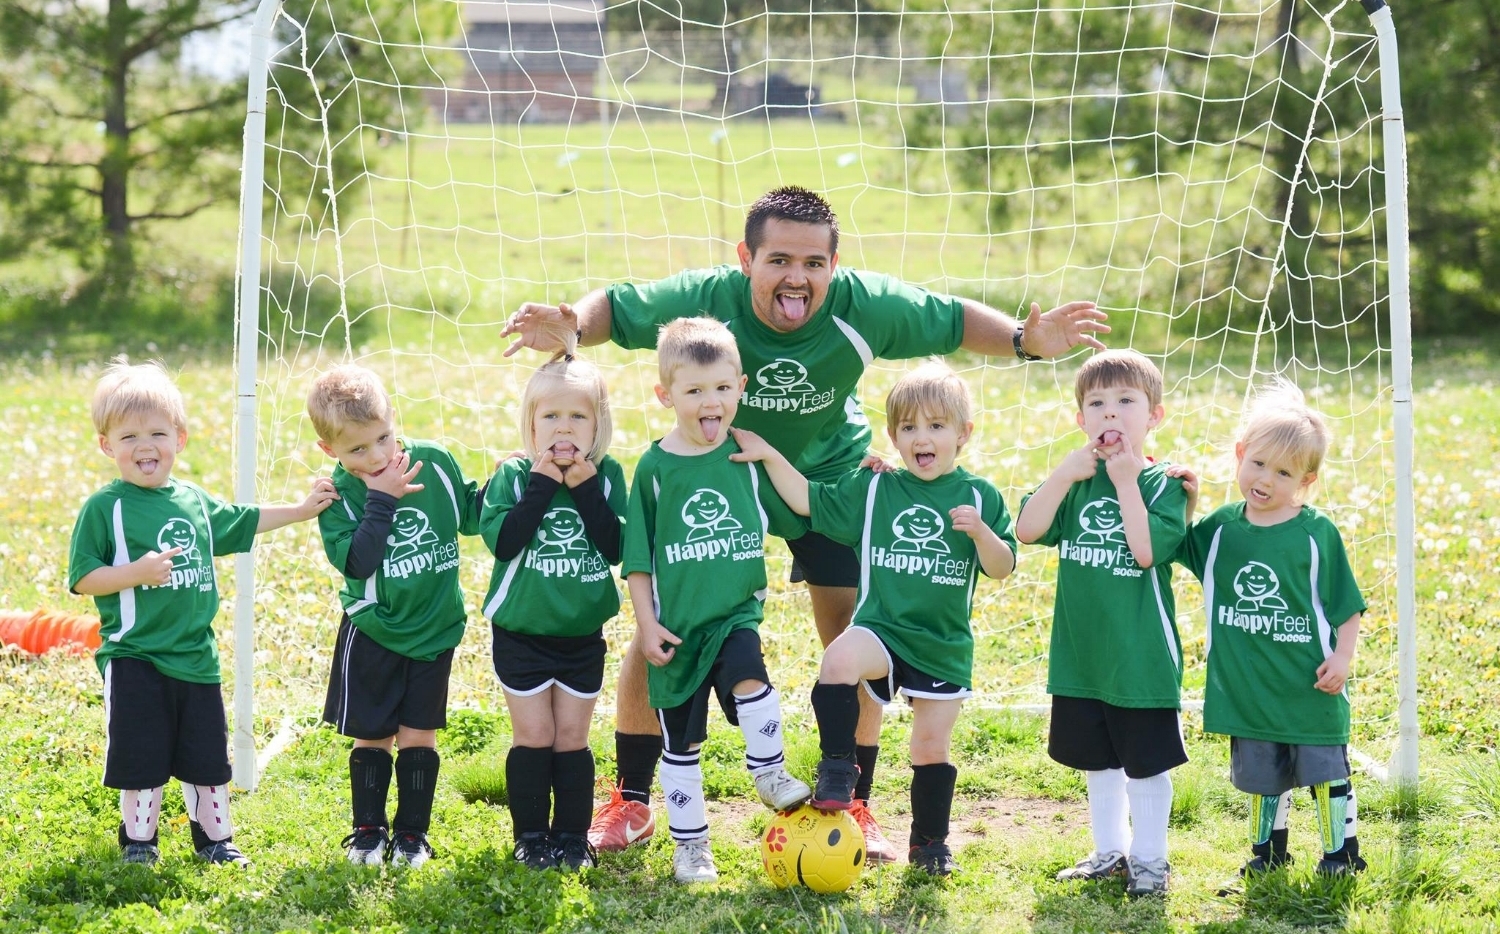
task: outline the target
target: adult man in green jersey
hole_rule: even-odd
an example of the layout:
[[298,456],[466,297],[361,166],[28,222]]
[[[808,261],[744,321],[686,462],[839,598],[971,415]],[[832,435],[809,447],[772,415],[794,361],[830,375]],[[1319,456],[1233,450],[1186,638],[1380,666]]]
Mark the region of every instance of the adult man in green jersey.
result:
[[[828,482],[859,466],[868,453],[870,430],[855,393],[861,376],[875,358],[906,359],[963,350],[1033,360],[1060,355],[1079,345],[1104,347],[1094,335],[1110,330],[1092,301],[1070,302],[1045,313],[1034,303],[1024,324],[978,301],[933,293],[883,274],[838,267],[838,219],[824,199],[800,187],[785,187],[768,192],[748,210],[744,241],[738,245],[739,265],[692,270],[646,285],[619,283],[590,293],[571,305],[524,304],[508,321],[502,336],[517,335],[506,355],[524,346],[550,353],[562,347],[557,335],[575,330],[583,346],[611,341],[625,348],[654,348],[659,326],[680,317],[706,315],[721,319],[735,336],[748,380],[735,424],[766,438],[809,479]],[[647,702],[645,663],[638,646],[632,645],[623,661],[617,695],[617,758],[620,788],[597,816],[590,838],[600,849],[618,849],[650,835],[649,790],[661,748],[658,726]],[[792,581],[807,581],[817,632],[825,646],[848,626],[855,608],[859,566],[853,550],[814,533],[788,544],[794,558]],[[860,771],[855,813],[865,832],[870,860],[893,860],[896,856],[866,808],[878,747],[880,709],[870,702],[862,710],[857,740]]]

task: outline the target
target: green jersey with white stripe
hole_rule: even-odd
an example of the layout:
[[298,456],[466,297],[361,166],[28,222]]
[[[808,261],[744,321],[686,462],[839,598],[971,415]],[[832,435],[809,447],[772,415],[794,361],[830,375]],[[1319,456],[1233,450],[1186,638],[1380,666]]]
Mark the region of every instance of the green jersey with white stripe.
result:
[[682,316],[709,316],[722,321],[735,336],[747,382],[735,419],[736,426],[759,433],[810,479],[832,481],[856,467],[870,445],[870,426],[856,395],[858,381],[875,358],[902,359],[949,353],[959,348],[963,334],[963,306],[957,298],[927,291],[886,275],[840,267],[834,271],[824,303],[804,326],[790,333],[775,332],[753,314],[749,278],[735,265],[687,271],[647,285],[617,284],[607,290],[612,306],[611,340],[625,348],[655,348],[659,327]]
[[1349,739],[1350,707],[1346,690],[1332,696],[1315,688],[1316,670],[1337,647],[1337,627],[1367,608],[1353,575],[1339,531],[1329,518],[1308,505],[1290,520],[1271,526],[1255,526],[1245,519],[1243,502],[1227,505],[1193,523],[1177,558],[1203,582],[1208,655],[1203,728],[1210,732],[1286,744],[1344,745]]
[[958,468],[929,483],[904,470],[883,474],[861,469],[834,483],[810,483],[810,510],[813,530],[859,550],[861,577],[852,624],[872,630],[884,644],[910,665],[938,679],[972,689],[973,637],[969,621],[977,575],[981,569],[973,538],[951,527],[950,511],[961,504],[974,506],[982,520],[1016,553],[1012,520],[999,490],[989,481]]
[[152,551],[183,550],[174,559],[169,583],[159,586],[140,586],[94,598],[100,615],[102,643],[95,655],[102,674],[111,658],[128,657],[150,661],[162,675],[188,682],[210,684],[220,683],[219,659],[212,623],[220,605],[212,556],[245,552],[252,548],[260,513],[259,506],[223,503],[189,481],[171,479],[161,488],[144,488],[117,479],[88,498],[80,513],[71,539],[68,583],[70,589],[92,571],[105,567],[127,565]]
[[[558,487],[541,522],[527,546],[510,561],[495,562],[482,614],[500,628],[519,633],[563,637],[596,634],[605,622],[617,614],[622,603],[608,563],[587,534],[570,490],[565,484]],[[515,458],[503,462],[487,486],[481,513],[480,532],[492,552],[503,523],[526,489],[534,462],[528,458]],[[617,516],[624,516],[628,500],[623,468],[608,454],[598,463],[598,479],[606,501]]]
[[1101,463],[1093,477],[1073,484],[1056,511],[1053,522],[1038,544],[1058,547],[1059,559],[1047,687],[1048,694],[1093,699],[1126,708],[1180,708],[1181,644],[1176,625],[1170,562],[1184,536],[1186,496],[1180,479],[1166,477],[1164,463],[1149,463],[1137,479],[1147,510],[1154,565],[1146,570],[1137,564],[1127,544],[1116,488]]
[[[423,467],[411,483],[425,487],[399,499],[380,568],[363,581],[346,578],[340,597],[344,611],[358,629],[392,652],[420,661],[429,661],[461,642],[466,616],[459,580],[459,535],[477,535],[479,506],[477,483],[466,480],[451,453],[431,441],[402,441],[413,465],[420,461]],[[369,487],[339,465],[331,476],[340,498],[319,515],[319,527],[328,559],[341,574],[346,566],[349,549],[364,512]]]
[[740,449],[731,437],[710,453],[693,456],[673,455],[654,442],[638,463],[631,488],[623,541],[621,573],[650,572],[658,622],[682,641],[668,665],[648,667],[649,701],[654,709],[672,708],[686,702],[704,681],[727,635],[738,628],[759,628],[767,586],[764,557],[765,535],[797,539],[807,532],[807,523],[782,502],[760,463],[735,463],[728,456]]

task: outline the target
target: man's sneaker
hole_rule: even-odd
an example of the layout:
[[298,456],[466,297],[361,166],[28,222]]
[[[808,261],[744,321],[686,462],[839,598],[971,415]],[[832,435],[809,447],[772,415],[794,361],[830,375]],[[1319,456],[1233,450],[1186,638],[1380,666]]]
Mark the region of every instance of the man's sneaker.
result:
[[159,847],[154,843],[131,841],[121,847],[121,857],[124,862],[145,865],[154,865],[159,859]]
[[1258,854],[1245,863],[1238,872],[1237,877],[1222,884],[1217,891],[1218,897],[1228,897],[1240,894],[1243,890],[1243,882],[1249,876],[1267,873],[1293,863],[1293,857],[1288,853],[1272,853],[1268,856]]
[[854,790],[859,774],[859,768],[855,763],[842,759],[824,758],[818,763],[816,786],[810,803],[815,808],[823,810],[847,810],[852,807]]
[[867,863],[893,863],[899,858],[896,848],[886,837],[866,801],[855,799],[849,812],[864,834]]
[[678,882],[691,883],[714,882],[718,877],[708,837],[704,837],[676,842],[673,860],[674,876]]
[[562,868],[572,870],[595,867],[597,863],[597,853],[595,847],[590,844],[586,836],[573,833],[557,833],[554,838],[557,864]]
[[514,858],[533,869],[543,870],[558,867],[557,848],[549,834],[545,832],[529,832],[522,834],[516,843],[513,853]]
[[196,851],[196,857],[214,865],[234,865],[242,867],[247,867],[252,863],[237,847],[231,840],[216,841]]
[[1117,876],[1124,876],[1127,871],[1127,857],[1116,850],[1101,854],[1095,851],[1072,867],[1058,872],[1055,877],[1058,882],[1086,880],[1099,880]]
[[791,775],[782,767],[755,774],[754,782],[762,802],[769,808],[779,811],[793,807],[808,800],[812,792],[808,784]]
[[346,850],[348,862],[358,865],[379,865],[384,862],[389,843],[388,830],[382,826],[359,826],[339,844]]
[[1356,854],[1333,858],[1326,853],[1315,866],[1315,871],[1319,876],[1332,877],[1349,875],[1364,871],[1367,867],[1366,861]]
[[394,867],[419,868],[433,856],[433,850],[428,841],[426,834],[410,831],[397,831],[391,847],[391,862]]
[[614,852],[621,851],[634,844],[648,840],[654,832],[654,816],[649,805],[625,799],[621,796],[619,788],[606,782],[609,788],[609,800],[594,813],[587,835],[588,842],[599,851]]
[[931,842],[924,845],[912,846],[909,850],[908,859],[912,866],[932,876],[945,877],[955,871],[958,867],[951,850],[945,842]]
[[1171,872],[1168,860],[1164,858],[1156,860],[1139,860],[1133,857],[1128,857],[1128,878],[1126,890],[1127,895],[1138,896],[1165,895],[1169,888]]

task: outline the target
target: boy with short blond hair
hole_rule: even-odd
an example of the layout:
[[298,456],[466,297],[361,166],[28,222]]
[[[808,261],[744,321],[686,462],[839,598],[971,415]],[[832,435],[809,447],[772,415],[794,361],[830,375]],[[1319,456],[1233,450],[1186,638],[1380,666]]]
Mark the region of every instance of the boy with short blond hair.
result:
[[1186,497],[1181,480],[1167,476],[1165,467],[1140,454],[1148,434],[1163,418],[1161,373],[1149,359],[1133,351],[1114,349],[1086,360],[1076,376],[1077,424],[1087,437],[1022,504],[1015,532],[1021,541],[1059,547],[1059,561],[1047,689],[1053,697],[1048,753],[1056,762],[1086,772],[1095,849],[1090,856],[1057,875],[1060,881],[1126,875],[1131,895],[1165,894],[1171,881],[1166,838],[1173,794],[1168,770],[1188,761],[1180,732],[1181,645],[1176,627],[1170,563],[1186,532]]
[[639,646],[648,662],[648,696],[662,726],[664,749],[661,776],[674,841],[674,876],[680,882],[707,882],[718,878],[708,840],[699,747],[706,738],[710,691],[716,693],[727,720],[739,726],[746,740],[746,765],[766,806],[780,810],[805,801],[811,789],[785,771],[779,699],[764,664],[758,632],[767,584],[764,557],[764,536],[798,537],[807,526],[781,501],[761,467],[729,460],[739,449],[728,432],[746,381],[734,340],[723,324],[710,318],[678,319],[663,327],[658,344],[660,383],[654,393],[676,415],[676,426],[641,457],[633,480],[625,528],[622,565],[637,618]]
[[336,498],[330,481],[317,480],[309,497],[299,506],[256,506],[221,502],[191,482],[171,477],[176,457],[185,448],[188,434],[183,396],[161,364],[129,365],[122,357],[107,367],[97,386],[90,409],[100,449],[115,461],[121,476],[88,498],[80,512],[71,541],[68,580],[72,592],[94,596],[101,622],[97,662],[103,677],[107,741],[104,785],[119,789],[122,818],[118,837],[124,861],[152,865],[159,857],[157,826],[164,785],[171,776],[181,781],[195,852],[209,863],[245,865],[249,862],[234,842],[228,811],[230,768],[217,646],[211,625],[219,607],[213,556],[250,551],[256,534],[315,517]]
[[933,360],[900,379],[887,398],[887,431],[906,469],[885,473],[860,470],[832,483],[810,483],[771,445],[749,432],[734,432],[744,452],[735,458],[762,460],[778,491],[796,513],[810,516],[813,530],[858,549],[862,573],[858,607],[850,627],[827,647],[812,698],[823,753],[811,805],[820,809],[853,810],[859,776],[856,741],[860,684],[877,703],[888,704],[899,689],[913,706],[910,863],[934,876],[946,876],[957,868],[947,841],[957,770],[950,760],[950,742],[962,700],[972,695],[974,638],[969,622],[978,571],[1001,580],[1014,570],[1016,544],[1004,499],[994,484],[959,467],[955,459],[973,434],[972,403],[965,382],[946,364]]
[[[362,366],[342,365],[319,376],[308,395],[308,413],[319,435],[318,448],[338,461],[332,479],[342,502],[319,517],[326,556],[346,579],[340,597],[344,612],[337,639],[323,717],[355,741],[349,759],[354,829],[342,844],[351,863],[373,865],[389,858],[393,865],[417,868],[433,853],[427,839],[440,761],[434,733],[446,725],[446,705],[453,652],[463,635],[467,617],[459,584],[459,535],[478,535],[480,492],[445,448],[432,442],[397,439],[390,400],[377,374]],[[400,796],[393,824],[387,822],[386,803],[393,773]]]

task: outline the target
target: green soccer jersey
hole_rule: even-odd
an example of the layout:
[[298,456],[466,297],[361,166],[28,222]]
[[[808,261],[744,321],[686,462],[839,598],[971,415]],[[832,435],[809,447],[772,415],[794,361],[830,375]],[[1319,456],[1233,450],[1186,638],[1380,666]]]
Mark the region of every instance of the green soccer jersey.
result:
[[1074,483],[1058,508],[1051,525],[1038,544],[1058,547],[1059,560],[1047,688],[1048,694],[1092,699],[1127,708],[1179,708],[1182,665],[1171,579],[1171,560],[1184,536],[1186,496],[1180,480],[1166,476],[1164,464],[1149,463],[1137,479],[1147,509],[1154,564],[1149,570],[1140,568],[1129,550],[1115,487],[1101,462],[1093,478]]
[[[551,636],[583,636],[595,633],[620,609],[620,598],[607,561],[588,536],[570,489],[564,484],[557,489],[540,524],[527,546],[509,561],[495,563],[482,611],[496,626],[518,633]],[[520,499],[529,482],[533,461],[520,457],[503,462],[487,486],[480,521],[480,532],[492,554],[505,518]],[[624,516],[627,506],[626,482],[620,464],[607,454],[598,465],[598,479],[606,501],[617,516]]]
[[1193,524],[1177,558],[1203,582],[1208,655],[1204,713],[1204,730],[1238,737],[1290,744],[1347,745],[1351,717],[1347,691],[1332,696],[1315,688],[1316,671],[1337,646],[1337,627],[1367,608],[1355,581],[1339,532],[1331,520],[1311,507],[1303,507],[1296,517],[1272,526],[1257,526],[1246,521],[1243,502],[1224,506]]
[[159,586],[142,585],[95,598],[101,622],[101,645],[95,655],[102,674],[111,658],[128,657],[149,661],[165,676],[193,683],[220,683],[219,659],[212,624],[219,607],[213,556],[244,552],[252,547],[260,515],[259,507],[223,503],[188,481],[171,479],[161,488],[144,488],[117,479],[87,499],[80,513],[71,539],[68,581],[70,589],[93,570],[129,564],[152,551],[183,550],[174,560],[169,583]]
[[979,560],[971,536],[951,528],[950,510],[961,505],[973,505],[981,518],[1015,553],[1016,545],[1011,518],[999,490],[988,481],[959,468],[928,483],[904,470],[883,474],[861,469],[832,484],[810,484],[812,530],[858,549],[861,571],[858,601],[852,624],[870,629],[900,658],[925,673],[953,684],[972,689],[973,637],[969,622]]
[[[423,467],[411,483],[423,485],[422,490],[406,494],[399,500],[380,567],[363,581],[346,578],[340,597],[345,612],[358,629],[392,652],[420,661],[429,661],[461,642],[466,616],[459,581],[459,535],[478,534],[478,485],[465,479],[455,459],[442,446],[426,441],[402,441],[413,465],[420,461]],[[344,573],[353,536],[363,516],[369,487],[339,465],[331,478],[341,499],[322,512],[318,520],[326,554],[335,568]]]
[[797,539],[807,532],[806,521],[791,511],[779,497],[760,463],[733,463],[728,456],[740,450],[731,437],[710,453],[694,456],[673,455],[654,443],[639,461],[632,483],[623,541],[622,576],[641,571],[651,574],[658,622],[682,641],[668,665],[647,667],[650,706],[662,710],[684,704],[705,680],[725,638],[732,630],[759,627],[767,585],[764,558],[765,534]]
[[683,316],[711,316],[725,323],[736,339],[747,382],[736,418],[736,426],[759,433],[810,479],[832,481],[857,466],[870,444],[870,427],[855,394],[859,380],[874,358],[902,359],[950,353],[959,347],[963,334],[963,307],[958,299],[913,287],[887,275],[841,268],[835,269],[824,303],[808,323],[791,334],[769,329],[753,312],[749,279],[736,266],[724,266],[690,271],[648,285],[616,284],[608,290],[612,311],[611,340],[625,348],[655,348],[659,326]]

